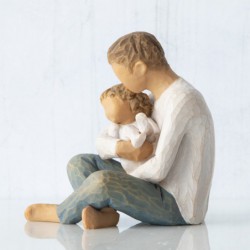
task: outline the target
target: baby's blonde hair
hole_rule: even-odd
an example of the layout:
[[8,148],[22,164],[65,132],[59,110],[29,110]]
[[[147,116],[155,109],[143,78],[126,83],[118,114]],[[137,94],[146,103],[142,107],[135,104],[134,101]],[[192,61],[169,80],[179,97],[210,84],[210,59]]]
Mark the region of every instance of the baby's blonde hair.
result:
[[130,105],[132,112],[136,114],[141,112],[145,113],[148,117],[150,117],[152,113],[153,106],[148,95],[144,93],[135,93],[125,88],[123,84],[118,84],[111,87],[106,90],[101,94],[100,99],[101,103],[106,97],[118,97],[122,99],[124,101],[128,101]]

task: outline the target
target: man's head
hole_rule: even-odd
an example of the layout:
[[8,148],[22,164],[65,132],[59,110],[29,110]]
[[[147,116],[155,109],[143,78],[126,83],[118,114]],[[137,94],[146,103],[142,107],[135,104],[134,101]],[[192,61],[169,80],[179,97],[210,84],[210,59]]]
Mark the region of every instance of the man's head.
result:
[[169,65],[165,57],[164,51],[161,45],[154,35],[146,32],[132,32],[121,37],[112,44],[108,50],[108,61],[111,65],[115,73],[120,81],[129,89],[134,92],[138,93],[145,89],[144,85],[146,80],[146,75],[149,70],[157,70],[168,69]]
[[134,93],[129,90],[125,88],[123,84],[119,84],[113,86],[102,93],[100,97],[100,100],[104,108],[106,116],[110,120],[115,123],[123,124],[132,123],[135,119],[135,115],[141,112],[145,113],[149,118],[151,115],[153,106],[150,101],[148,95],[144,93]]
[[108,50],[107,57],[108,55],[108,61],[110,64],[114,63],[121,64],[127,67],[132,74],[132,70],[133,72],[133,67],[137,61],[142,61],[149,69],[153,69],[168,68],[169,65],[165,57],[164,51],[161,45],[154,35],[146,32],[133,32],[123,36],[118,39],[112,44]]

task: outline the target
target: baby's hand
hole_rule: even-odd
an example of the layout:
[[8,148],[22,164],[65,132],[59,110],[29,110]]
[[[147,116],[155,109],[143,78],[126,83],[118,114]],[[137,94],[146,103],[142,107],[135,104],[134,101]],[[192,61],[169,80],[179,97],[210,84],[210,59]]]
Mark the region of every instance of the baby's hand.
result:
[[144,142],[145,142],[147,135],[144,133],[139,133],[135,136],[133,136],[135,137],[131,139],[131,144],[132,142],[133,147],[137,148],[141,147]]
[[145,133],[141,133],[139,129],[137,127],[133,125],[130,125],[123,128],[123,132],[127,135],[127,137],[123,137],[124,140],[130,140],[133,146],[133,147],[138,148],[142,146],[142,145],[146,139],[147,135]]
[[149,127],[149,126],[146,114],[142,113],[138,113],[135,117],[135,118],[137,125],[138,128],[141,133],[143,133],[147,134],[150,128]]

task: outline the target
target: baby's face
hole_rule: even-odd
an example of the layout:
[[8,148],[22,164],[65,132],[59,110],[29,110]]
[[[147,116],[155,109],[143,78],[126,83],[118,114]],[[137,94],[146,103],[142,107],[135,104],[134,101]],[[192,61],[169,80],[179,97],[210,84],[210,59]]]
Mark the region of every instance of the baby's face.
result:
[[130,106],[128,102],[122,100],[121,98],[117,97],[107,97],[102,100],[102,105],[104,109],[106,117],[112,122],[118,124],[125,124],[132,123],[134,120],[135,122],[135,116],[132,112]]

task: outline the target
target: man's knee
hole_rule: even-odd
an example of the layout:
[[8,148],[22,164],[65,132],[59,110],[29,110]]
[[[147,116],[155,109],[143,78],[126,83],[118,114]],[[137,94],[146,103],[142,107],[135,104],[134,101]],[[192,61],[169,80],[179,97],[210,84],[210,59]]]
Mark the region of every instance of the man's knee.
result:
[[81,159],[81,157],[84,155],[82,154],[78,154],[74,156],[68,161],[67,166],[67,170],[68,174],[72,172],[73,171],[75,171],[75,169]]
[[70,173],[76,171],[76,169],[80,167],[81,165],[82,167],[82,162],[85,160],[89,160],[94,158],[95,155],[93,154],[78,154],[74,156],[68,161],[67,166],[67,172]]
[[108,190],[113,186],[115,182],[119,182],[119,178],[118,175],[121,174],[121,173],[117,171],[107,170],[100,170],[93,173],[88,177],[88,181],[94,185],[98,186],[97,187],[97,188],[101,188],[107,190]]

